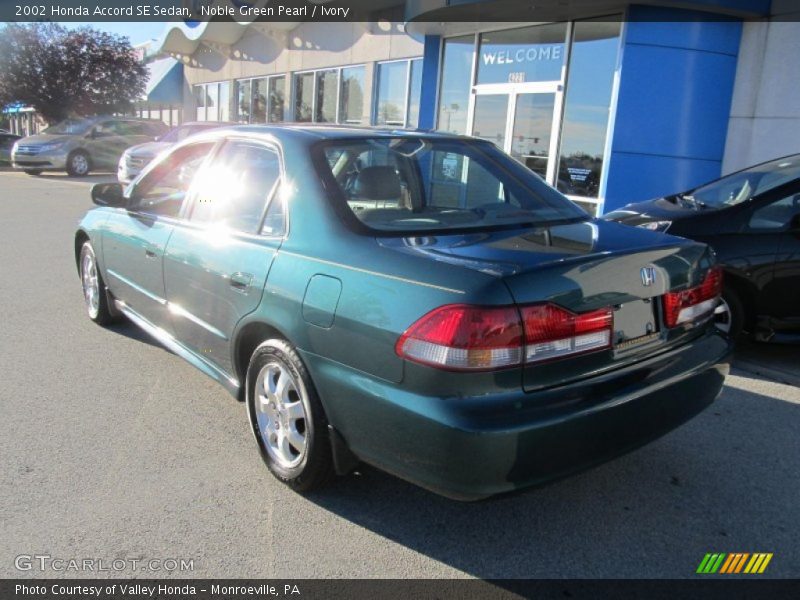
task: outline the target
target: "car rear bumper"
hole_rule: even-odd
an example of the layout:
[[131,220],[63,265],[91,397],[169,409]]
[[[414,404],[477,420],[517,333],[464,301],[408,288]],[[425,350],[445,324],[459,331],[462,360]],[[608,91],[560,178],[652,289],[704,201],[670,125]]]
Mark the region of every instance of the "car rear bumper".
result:
[[544,482],[588,468],[642,445],[670,431],[702,411],[717,398],[729,369],[731,346],[727,339],[712,331],[686,345],[622,369],[566,385],[530,393],[522,391],[491,396],[450,398],[427,397],[405,391],[401,386],[376,379],[310,353],[302,353],[323,400],[330,421],[357,457],[364,461],[442,495],[461,500],[474,500]]

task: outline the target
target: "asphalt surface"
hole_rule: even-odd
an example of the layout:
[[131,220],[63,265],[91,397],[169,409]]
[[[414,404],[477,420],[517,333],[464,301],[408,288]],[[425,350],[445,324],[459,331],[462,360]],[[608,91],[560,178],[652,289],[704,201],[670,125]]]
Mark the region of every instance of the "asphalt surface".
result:
[[[87,181],[0,172],[0,341],[0,397],[2,420],[0,449],[0,577],[87,576],[92,572],[16,570],[15,556],[44,555],[67,559],[193,559],[193,572],[124,570],[111,575],[154,577],[480,577],[691,577],[706,552],[774,552],[766,577],[800,576],[800,389],[737,369],[718,402],[697,418],[651,445],[593,470],[543,488],[467,505],[443,499],[368,467],[307,498],[293,493],[273,479],[257,454],[242,407],[215,383],[126,324],[103,330],[85,317],[72,247],[75,224],[90,204]],[[786,357],[797,355],[797,348],[783,348]]]

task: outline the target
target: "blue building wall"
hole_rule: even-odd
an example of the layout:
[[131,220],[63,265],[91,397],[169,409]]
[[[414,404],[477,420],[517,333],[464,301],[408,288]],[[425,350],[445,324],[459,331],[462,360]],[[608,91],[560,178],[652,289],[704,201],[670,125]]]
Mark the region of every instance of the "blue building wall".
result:
[[638,6],[630,6],[622,42],[620,84],[608,169],[605,213],[628,203],[684,190],[719,176],[724,152],[742,28],[741,21],[691,11]]
[[437,101],[437,90],[441,58],[441,37],[437,35],[426,35],[424,39],[423,64],[420,104],[419,120],[418,124],[411,124],[423,129],[434,129],[436,121]]

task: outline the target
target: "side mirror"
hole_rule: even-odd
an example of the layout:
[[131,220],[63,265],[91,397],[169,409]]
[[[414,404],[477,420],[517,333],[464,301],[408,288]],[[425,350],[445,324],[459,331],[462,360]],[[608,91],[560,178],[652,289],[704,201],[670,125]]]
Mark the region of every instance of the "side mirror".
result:
[[99,206],[105,206],[117,208],[125,207],[126,202],[126,198],[124,197],[122,184],[116,183],[98,183],[93,186],[91,190],[91,196],[93,203]]

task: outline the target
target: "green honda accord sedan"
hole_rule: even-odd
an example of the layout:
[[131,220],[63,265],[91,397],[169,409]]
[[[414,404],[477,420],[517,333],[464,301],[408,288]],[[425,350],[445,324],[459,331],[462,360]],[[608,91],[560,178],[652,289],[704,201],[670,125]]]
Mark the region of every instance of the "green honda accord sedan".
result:
[[551,480],[607,460],[664,434],[703,410],[718,396],[729,368],[730,342],[712,323],[721,288],[721,273],[708,246],[668,235],[591,218],[527,168],[483,140],[424,132],[285,125],[221,128],[189,138],[155,160],[125,189],[117,184],[98,184],[91,192],[96,205],[81,221],[73,245],[88,316],[102,326],[124,316],[243,400],[259,452],[274,475],[297,491],[310,491],[365,462],[453,499],[478,499]]

